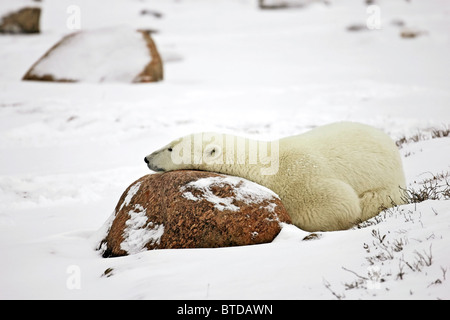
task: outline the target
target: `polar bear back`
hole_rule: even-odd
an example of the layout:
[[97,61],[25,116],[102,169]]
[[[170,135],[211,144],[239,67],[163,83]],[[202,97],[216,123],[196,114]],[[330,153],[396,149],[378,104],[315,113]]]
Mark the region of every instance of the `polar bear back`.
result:
[[[367,125],[348,122],[341,122],[319,127],[303,134],[285,138],[280,140],[280,156],[286,158],[285,165],[290,166],[294,162],[287,160],[291,157],[301,161],[303,166],[312,163],[309,169],[316,172],[320,176],[332,177],[344,181],[353,187],[358,194],[389,185],[397,187],[404,187],[405,181],[401,159],[397,147],[391,138],[382,131]],[[308,172],[307,177],[315,176]],[[285,173],[288,169],[279,171]],[[297,173],[304,171],[300,169]]]

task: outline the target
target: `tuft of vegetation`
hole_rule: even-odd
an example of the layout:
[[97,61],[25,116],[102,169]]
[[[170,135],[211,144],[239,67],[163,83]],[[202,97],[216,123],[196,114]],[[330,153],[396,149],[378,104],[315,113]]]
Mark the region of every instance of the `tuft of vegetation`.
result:
[[[430,177],[418,182],[414,181],[415,187],[411,186],[404,189],[402,187],[401,189],[403,193],[402,199],[405,204],[413,204],[422,202],[428,200],[450,200],[450,172],[443,172],[436,174],[430,173]],[[386,220],[387,217],[391,217],[398,214],[398,203],[391,203],[391,208],[380,208],[380,214],[366,221],[361,221],[354,226],[353,229],[361,229],[374,226],[379,224]],[[407,213],[403,213],[406,222],[414,220],[414,216],[411,211]]]
[[445,127],[441,129],[437,128],[433,128],[419,132],[409,137],[404,136],[396,140],[396,144],[399,149],[400,149],[406,144],[419,142],[420,141],[433,139],[449,137],[450,135],[450,127],[446,126]]
[[432,132],[432,136],[431,134],[432,139],[448,137],[450,136],[450,128],[446,128],[444,129],[433,129]]
[[428,200],[450,200],[450,172],[443,172],[438,174],[434,174],[430,173],[431,177],[424,180],[418,183],[421,186],[418,188],[414,188],[410,187],[403,190],[403,195],[402,200],[409,204],[414,203],[419,203]]

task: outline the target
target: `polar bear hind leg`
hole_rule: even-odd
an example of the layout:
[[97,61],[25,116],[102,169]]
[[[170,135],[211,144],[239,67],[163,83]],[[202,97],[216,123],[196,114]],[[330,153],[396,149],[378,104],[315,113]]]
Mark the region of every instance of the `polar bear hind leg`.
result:
[[370,190],[363,193],[360,197],[360,202],[362,210],[361,221],[367,220],[377,215],[382,211],[388,208],[395,207],[393,206],[404,204],[404,201],[402,200],[400,187],[393,187],[391,188],[382,188],[374,190]]
[[291,217],[294,224],[306,231],[325,231],[344,230],[350,228],[361,220],[362,215],[359,197],[352,187],[348,184],[340,180],[334,179],[323,179],[321,182],[315,181],[314,187],[307,192],[299,192],[298,197],[303,197],[302,206],[288,211],[294,212]]

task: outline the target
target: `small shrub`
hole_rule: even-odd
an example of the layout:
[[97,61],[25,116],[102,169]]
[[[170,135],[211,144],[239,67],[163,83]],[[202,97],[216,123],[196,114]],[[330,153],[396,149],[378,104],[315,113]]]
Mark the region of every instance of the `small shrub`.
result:
[[438,138],[449,137],[450,133],[450,128],[447,128],[443,129],[433,129],[432,134],[432,139]]
[[419,203],[428,200],[450,200],[450,172],[445,173],[443,172],[439,174],[432,174],[431,178],[426,179],[419,183],[421,188],[409,188],[403,189],[403,195],[402,199],[407,203]]
[[404,136],[396,140],[396,144],[399,149],[401,149],[405,144],[412,143],[416,143],[416,142],[425,140],[441,138],[449,137],[450,135],[450,127],[443,126],[445,127],[441,129],[437,128],[433,128],[427,129],[421,132],[419,132],[409,137]]

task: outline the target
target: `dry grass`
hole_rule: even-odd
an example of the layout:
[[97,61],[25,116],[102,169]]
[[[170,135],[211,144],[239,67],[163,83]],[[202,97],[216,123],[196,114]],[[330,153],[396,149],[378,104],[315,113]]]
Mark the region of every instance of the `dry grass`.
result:
[[403,200],[407,203],[419,203],[428,200],[450,200],[450,172],[443,172],[438,174],[431,174],[431,177],[424,180],[418,183],[421,186],[418,188],[414,188],[410,187],[403,190]]
[[433,139],[449,137],[450,135],[450,128],[447,126],[443,126],[445,127],[441,129],[437,128],[433,128],[419,132],[409,137],[404,136],[396,140],[396,144],[399,149],[400,149],[406,144],[418,142],[420,141]]

